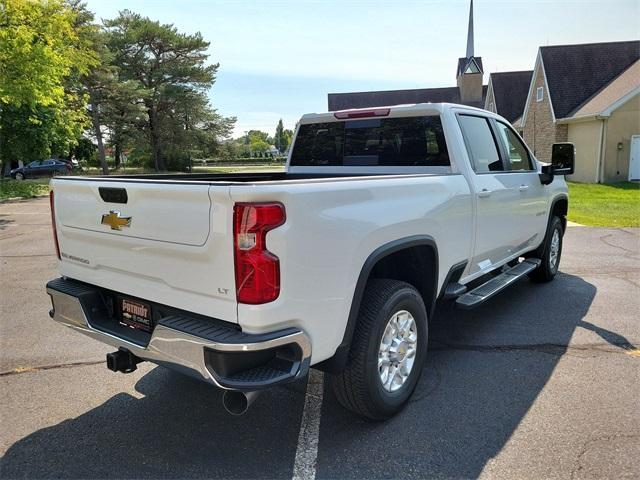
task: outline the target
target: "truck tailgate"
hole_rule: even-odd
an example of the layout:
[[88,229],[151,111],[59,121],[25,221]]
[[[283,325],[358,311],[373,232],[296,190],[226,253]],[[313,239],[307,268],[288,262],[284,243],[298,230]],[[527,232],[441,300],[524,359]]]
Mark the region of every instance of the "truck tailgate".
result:
[[145,181],[108,181],[97,179],[79,179],[68,178],[52,180],[58,237],[62,259],[61,272],[65,276],[137,297],[233,322],[237,321],[231,225],[232,210],[227,187],[179,182]]

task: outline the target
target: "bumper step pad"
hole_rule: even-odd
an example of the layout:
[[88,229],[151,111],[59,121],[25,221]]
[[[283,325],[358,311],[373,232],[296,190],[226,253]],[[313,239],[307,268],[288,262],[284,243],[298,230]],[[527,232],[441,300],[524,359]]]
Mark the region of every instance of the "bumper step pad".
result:
[[299,329],[289,328],[267,333],[253,334],[241,331],[239,326],[218,319],[201,316],[166,306],[149,302],[153,310],[161,313],[152,333],[143,332],[121,325],[114,312],[113,299],[123,294],[65,278],[58,278],[47,283],[47,291],[52,298],[53,308],[50,314],[53,319],[93,338],[130,353],[143,360],[147,360],[191,375],[226,389],[252,391],[295,380],[307,374],[310,365],[311,347],[308,337]]

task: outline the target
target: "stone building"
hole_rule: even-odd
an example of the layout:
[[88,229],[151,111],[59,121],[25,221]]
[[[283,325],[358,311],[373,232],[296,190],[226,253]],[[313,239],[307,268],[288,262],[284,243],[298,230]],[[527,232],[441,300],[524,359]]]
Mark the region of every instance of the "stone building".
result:
[[[633,169],[640,165],[633,165],[630,175],[632,147],[638,148],[639,143],[631,137],[640,135],[640,41],[629,41],[588,44],[539,47],[531,82],[518,128],[524,132],[524,138],[538,159],[544,162],[550,161],[552,143],[571,141],[576,145],[576,173],[570,179],[585,182],[608,182],[632,179],[635,175]],[[640,162],[640,157],[636,156],[634,162]]]
[[406,104],[448,102],[483,108],[499,114],[511,122],[540,160],[544,162],[550,161],[552,144],[558,142],[573,142],[576,147],[576,172],[570,179],[583,182],[609,182],[640,178],[640,41],[613,42],[575,45],[544,46],[539,48],[533,71],[496,72],[489,75],[488,85],[483,85],[483,59],[474,55],[473,1],[471,0],[468,27],[466,56],[458,59],[456,73],[456,86],[452,87],[383,91],[328,93],[328,111]]

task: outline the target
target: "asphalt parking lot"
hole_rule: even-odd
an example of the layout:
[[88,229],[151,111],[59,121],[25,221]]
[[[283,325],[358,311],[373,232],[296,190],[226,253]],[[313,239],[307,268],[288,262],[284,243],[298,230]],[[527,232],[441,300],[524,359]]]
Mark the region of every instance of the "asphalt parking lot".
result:
[[305,382],[267,391],[243,417],[231,417],[223,411],[219,391],[161,368],[144,364],[132,375],[113,374],[104,367],[104,356],[109,348],[52,322],[47,315],[50,303],[43,284],[56,275],[47,198],[0,205],[0,477],[5,478],[190,478],[290,478],[294,476],[314,478],[638,478],[640,467],[640,229],[568,228],[559,277],[551,284],[535,285],[526,280],[477,310],[467,312],[441,307],[430,324],[430,351],[421,381],[408,407],[387,423],[368,423],[343,410],[328,389],[313,384],[308,395]]

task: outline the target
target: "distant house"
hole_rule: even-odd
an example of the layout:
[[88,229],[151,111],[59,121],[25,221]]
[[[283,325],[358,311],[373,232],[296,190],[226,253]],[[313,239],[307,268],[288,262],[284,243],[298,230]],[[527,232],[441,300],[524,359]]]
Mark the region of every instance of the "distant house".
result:
[[640,178],[640,41],[633,41],[539,47],[534,70],[490,73],[488,85],[483,85],[483,58],[474,56],[473,4],[471,0],[469,19],[466,56],[458,59],[456,74],[457,86],[453,87],[341,93],[328,93],[328,111],[406,104],[448,102],[484,108],[497,113],[511,122],[532,149],[539,161],[550,162],[552,143],[569,141],[576,145],[576,172],[569,179],[584,182],[609,182]]
[[[630,154],[632,147],[632,137],[640,135],[640,41],[629,41],[590,44],[551,46],[540,47],[519,128],[524,131],[524,139],[533,150],[537,158],[547,163],[550,159],[553,142],[573,142],[576,147],[576,172],[570,179],[585,182],[610,182],[630,179]],[[640,162],[640,155],[635,155],[636,162]],[[633,165],[631,169],[637,169],[640,165]],[[636,150],[640,145],[635,143]]]
[[274,157],[282,155],[278,148],[271,144],[267,152],[268,155]]
[[533,71],[527,71],[501,72],[490,74],[484,108],[500,115],[512,123],[522,136],[520,122],[526,102],[530,86]]

